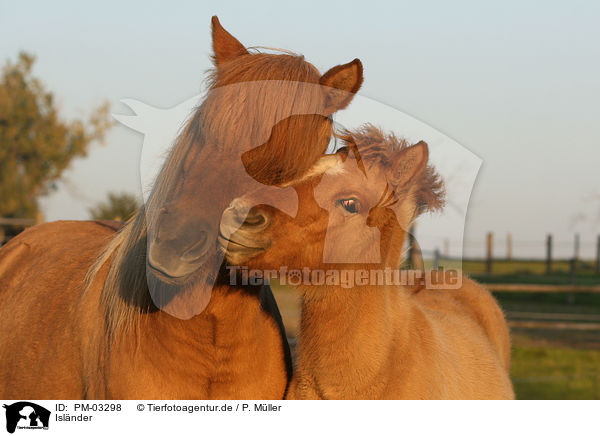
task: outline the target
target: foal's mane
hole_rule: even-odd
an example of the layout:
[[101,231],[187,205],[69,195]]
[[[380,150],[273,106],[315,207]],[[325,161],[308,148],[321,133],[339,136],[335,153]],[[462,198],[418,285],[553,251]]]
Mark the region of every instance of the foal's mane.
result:
[[[349,150],[353,150],[357,160],[362,161],[362,165],[369,166],[376,164],[387,170],[391,170],[394,164],[399,158],[403,150],[412,145],[404,138],[398,137],[392,132],[387,134],[373,125],[368,123],[355,130],[346,130],[336,134],[346,146],[339,151],[342,155],[347,155]],[[441,210],[445,203],[445,190],[443,180],[432,165],[427,165],[426,167],[415,181],[413,189],[415,202],[417,207],[417,214]]]
[[[235,140],[258,128],[259,121],[269,128],[274,125],[274,120],[290,109],[290,95],[296,100],[311,102],[314,98],[314,87],[301,86],[305,83],[318,84],[320,76],[318,70],[298,55],[257,53],[243,55],[208,71],[208,91],[204,100],[174,143],[150,193],[148,200],[113,238],[88,271],[86,279],[86,293],[102,270],[108,269],[101,293],[101,306],[104,311],[108,337],[113,338],[119,332],[135,328],[140,321],[139,313],[157,310],[150,297],[146,274],[146,257],[148,226],[155,222],[160,208],[166,201],[178,180],[187,154],[195,147],[213,147],[215,152],[225,152],[235,146]],[[239,107],[245,96],[239,94],[239,88],[229,92],[226,86],[247,82],[256,84],[257,95],[261,95],[261,120],[245,118]],[[287,82],[278,96],[276,87],[268,86],[273,81]],[[318,113],[318,107],[313,107],[314,113]],[[215,95],[210,93],[216,89]]]

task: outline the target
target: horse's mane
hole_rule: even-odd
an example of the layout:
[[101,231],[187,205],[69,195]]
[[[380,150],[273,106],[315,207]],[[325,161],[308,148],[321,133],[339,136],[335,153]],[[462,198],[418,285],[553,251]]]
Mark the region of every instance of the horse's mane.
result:
[[[380,129],[371,124],[366,124],[352,131],[346,130],[336,134],[346,146],[340,153],[347,154],[349,149],[354,149],[357,156],[367,166],[377,164],[386,169],[390,169],[398,156],[402,151],[411,145],[406,139],[398,137],[393,133],[386,134]],[[445,190],[443,180],[432,165],[427,165],[415,182],[414,195],[418,214],[430,211],[441,210],[445,203]]]
[[[101,270],[108,268],[101,295],[101,306],[105,313],[107,332],[110,339],[120,331],[134,328],[140,320],[139,313],[156,310],[149,293],[146,272],[146,257],[148,226],[156,221],[159,210],[168,198],[173,186],[177,183],[187,154],[195,147],[213,146],[216,152],[224,151],[242,137],[261,128],[256,120],[244,115],[239,103],[252,100],[239,93],[245,89],[225,86],[246,83],[253,83],[253,96],[259,95],[261,120],[268,129],[292,110],[290,100],[309,101],[314,97],[314,87],[301,86],[303,83],[318,84],[320,73],[301,56],[285,54],[272,54],[258,53],[240,56],[208,72],[208,92],[205,99],[176,140],[157,178],[147,201],[113,238],[88,271],[86,279],[86,292],[92,285]],[[287,85],[279,89],[268,85],[274,81],[284,81]],[[313,113],[318,113],[316,106]]]

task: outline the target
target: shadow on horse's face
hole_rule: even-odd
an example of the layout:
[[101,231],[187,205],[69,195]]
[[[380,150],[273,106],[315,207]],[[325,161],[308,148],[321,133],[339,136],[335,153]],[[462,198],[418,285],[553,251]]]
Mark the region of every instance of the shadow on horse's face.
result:
[[[266,54],[250,54],[239,42],[213,21],[213,40],[216,68],[211,88],[205,100],[185,128],[157,181],[165,186],[155,188],[157,198],[150,197],[147,213],[148,231],[148,270],[163,283],[185,284],[201,270],[208,277],[217,270],[223,257],[217,243],[222,214],[234,199],[250,192],[261,203],[273,198],[272,191],[280,191],[285,184],[310,168],[324,152],[332,135],[332,113],[347,106],[362,83],[362,67],[359,60],[335,67],[321,77],[315,68],[298,56]],[[285,194],[294,198],[270,205],[277,207],[281,204],[287,206],[295,201],[295,193],[289,188]],[[284,211],[295,213],[292,206]]]

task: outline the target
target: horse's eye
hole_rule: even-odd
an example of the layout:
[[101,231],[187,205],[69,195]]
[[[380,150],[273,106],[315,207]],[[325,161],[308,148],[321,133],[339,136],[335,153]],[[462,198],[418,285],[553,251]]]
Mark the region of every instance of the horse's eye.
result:
[[351,198],[347,199],[342,199],[338,200],[338,203],[348,212],[352,214],[354,214],[358,213],[360,209],[360,205],[357,199]]

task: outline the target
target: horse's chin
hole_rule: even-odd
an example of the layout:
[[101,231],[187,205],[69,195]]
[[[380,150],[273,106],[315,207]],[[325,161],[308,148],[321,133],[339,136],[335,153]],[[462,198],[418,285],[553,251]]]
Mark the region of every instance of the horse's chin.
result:
[[217,279],[219,268],[216,266],[221,264],[223,256],[218,253],[209,257],[194,271],[184,276],[173,277],[152,266],[150,262],[147,263],[147,281],[149,293],[153,303],[157,308],[179,319],[188,319],[203,312],[209,303],[213,288]]
[[158,281],[171,286],[184,287],[192,286],[199,281],[209,281],[213,284],[218,272],[218,266],[220,262],[221,255],[218,253],[216,254],[205,258],[195,266],[196,267],[185,274],[179,275],[173,275],[154,265],[148,260],[147,263],[147,271],[152,277]]
[[154,278],[160,282],[165,283],[171,285],[183,285],[190,279],[194,272],[181,276],[175,276],[171,275],[159,268],[154,266],[151,262],[147,261],[147,268],[148,274],[151,274]]

